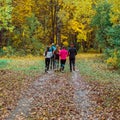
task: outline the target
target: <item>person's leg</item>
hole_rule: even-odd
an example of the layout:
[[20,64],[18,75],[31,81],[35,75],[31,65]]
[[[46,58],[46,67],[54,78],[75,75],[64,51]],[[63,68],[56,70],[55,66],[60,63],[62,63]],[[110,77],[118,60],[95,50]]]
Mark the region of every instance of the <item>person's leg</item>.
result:
[[57,71],[59,68],[59,59],[57,59],[56,63],[57,61]]
[[47,72],[47,58],[45,58],[45,72]]
[[50,59],[49,57],[47,63],[48,61],[47,65],[48,63],[48,66],[47,70],[49,70],[50,63]]
[[64,60],[61,60],[61,66],[60,70],[61,72],[64,68]]
[[60,60],[60,71],[62,71],[62,60]]
[[66,60],[63,60],[63,65],[62,70],[64,70],[65,66]]
[[72,62],[73,64],[73,69],[75,72],[75,57]]
[[72,61],[73,60],[69,59],[70,71],[71,73],[72,71]]
[[54,59],[54,67],[55,71],[57,67],[57,61],[58,60]]
[[54,56],[53,58],[53,69],[55,69],[55,61],[56,63]]
[[52,56],[50,59],[50,69],[52,69]]
[[47,58],[47,72],[49,68],[49,58]]

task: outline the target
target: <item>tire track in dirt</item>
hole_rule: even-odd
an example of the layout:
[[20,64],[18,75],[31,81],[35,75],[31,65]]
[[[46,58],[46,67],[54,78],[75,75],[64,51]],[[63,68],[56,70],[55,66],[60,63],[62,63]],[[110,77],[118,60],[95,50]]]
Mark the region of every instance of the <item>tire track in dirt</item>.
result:
[[89,85],[84,82],[81,77],[79,73],[80,72],[73,72],[72,79],[73,84],[75,89],[74,94],[74,99],[78,110],[81,111],[81,113],[80,111],[81,116],[80,120],[98,120],[94,118],[94,119],[92,118],[93,114],[90,109],[91,109],[92,105],[89,97],[88,96],[90,92],[89,89]]
[[49,71],[49,73],[43,75],[31,85],[31,87],[23,93],[23,97],[19,100],[17,105],[16,107],[8,117],[6,120],[31,120],[29,119],[36,120],[83,120],[90,120],[90,115],[92,114],[89,110],[89,109],[91,106],[90,101],[88,96],[89,92],[88,88],[87,90],[87,85],[83,82],[80,76],[79,72],[67,73],[54,73],[53,71]]
[[30,108],[31,108],[31,104],[34,100],[34,97],[39,95],[39,93],[36,89],[36,87],[40,86],[44,86],[44,85],[46,81],[46,80],[50,80],[48,79],[53,76],[53,74],[45,75],[47,74],[43,75],[40,79],[35,81],[28,90],[25,91],[22,96],[23,96],[18,102],[16,107],[15,108],[11,113],[5,120],[25,120],[26,118],[26,116],[28,116]]

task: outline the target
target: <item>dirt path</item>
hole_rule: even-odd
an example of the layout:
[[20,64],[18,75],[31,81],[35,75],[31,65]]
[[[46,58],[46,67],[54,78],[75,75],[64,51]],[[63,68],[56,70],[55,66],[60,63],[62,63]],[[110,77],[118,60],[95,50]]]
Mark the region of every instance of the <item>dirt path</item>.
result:
[[6,120],[91,120],[92,113],[90,112],[91,104],[88,95],[90,91],[89,92],[88,86],[81,78],[79,72],[65,73],[55,73],[51,71],[48,72],[50,73],[45,74],[35,81],[27,91],[23,93],[23,97],[19,100],[17,105],[15,109],[14,109]]

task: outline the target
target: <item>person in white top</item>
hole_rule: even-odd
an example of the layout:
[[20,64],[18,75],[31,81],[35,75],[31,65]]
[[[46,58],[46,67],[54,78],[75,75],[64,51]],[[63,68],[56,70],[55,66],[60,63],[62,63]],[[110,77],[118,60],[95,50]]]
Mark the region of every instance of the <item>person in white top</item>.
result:
[[47,49],[44,54],[45,56],[45,72],[47,72],[49,70],[50,60],[52,56],[52,50],[51,52],[50,47],[47,47]]

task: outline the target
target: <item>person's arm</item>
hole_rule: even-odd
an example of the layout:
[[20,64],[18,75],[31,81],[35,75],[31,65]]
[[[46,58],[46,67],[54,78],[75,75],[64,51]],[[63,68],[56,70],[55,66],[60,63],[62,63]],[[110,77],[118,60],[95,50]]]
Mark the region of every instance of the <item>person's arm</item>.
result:
[[70,56],[70,47],[68,50],[68,56]]
[[47,53],[47,51],[45,51],[43,55],[46,57]]
[[52,51],[50,55],[51,56],[50,59],[53,55]]
[[75,55],[77,55],[77,51],[75,47]]
[[61,56],[61,50],[59,50],[59,56]]
[[69,51],[66,50],[67,58],[69,55]]

